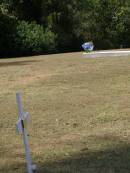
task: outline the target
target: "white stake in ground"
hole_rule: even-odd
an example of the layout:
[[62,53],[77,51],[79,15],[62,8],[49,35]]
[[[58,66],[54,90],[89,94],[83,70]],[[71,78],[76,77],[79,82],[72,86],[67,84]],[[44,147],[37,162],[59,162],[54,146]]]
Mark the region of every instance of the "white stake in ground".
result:
[[23,140],[25,149],[25,153],[27,165],[27,169],[28,173],[34,173],[32,172],[36,171],[36,165],[33,165],[31,159],[30,150],[28,140],[27,131],[26,127],[28,123],[29,119],[29,114],[27,111],[26,114],[23,110],[21,99],[20,93],[18,91],[16,94],[16,98],[18,109],[19,118],[16,124],[16,128],[17,132],[23,136]]

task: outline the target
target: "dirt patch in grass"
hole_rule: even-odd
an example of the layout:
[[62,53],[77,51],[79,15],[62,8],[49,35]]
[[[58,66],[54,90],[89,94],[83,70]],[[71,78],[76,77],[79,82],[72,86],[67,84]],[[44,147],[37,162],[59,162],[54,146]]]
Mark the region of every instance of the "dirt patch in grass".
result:
[[25,61],[13,61],[9,62],[5,61],[6,62],[0,62],[0,67],[14,66],[16,66],[27,65],[31,63],[36,62],[35,60],[27,60]]

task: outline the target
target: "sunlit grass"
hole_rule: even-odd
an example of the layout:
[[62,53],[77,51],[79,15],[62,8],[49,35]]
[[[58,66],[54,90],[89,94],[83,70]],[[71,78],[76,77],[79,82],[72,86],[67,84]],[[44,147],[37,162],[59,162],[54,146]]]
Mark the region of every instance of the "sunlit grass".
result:
[[22,173],[26,172],[26,168],[24,154],[24,150],[22,142],[22,137],[15,134],[15,124],[17,120],[17,110],[15,96],[17,90],[21,91],[25,111],[30,112],[31,120],[29,131],[29,137],[32,156],[33,160],[39,166],[39,172],[56,173],[110,173],[121,172],[125,173],[130,171],[130,147],[129,149],[130,142],[129,138],[130,134],[130,57],[98,58],[93,59],[83,58],[81,53],[64,54],[41,56],[24,58],[6,59],[0,60],[0,130],[1,134],[0,149],[0,173]]

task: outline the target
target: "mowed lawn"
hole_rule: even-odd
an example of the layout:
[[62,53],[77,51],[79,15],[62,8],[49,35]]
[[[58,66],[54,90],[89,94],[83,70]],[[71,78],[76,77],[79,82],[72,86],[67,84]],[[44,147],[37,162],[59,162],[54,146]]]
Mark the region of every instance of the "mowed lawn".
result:
[[24,106],[24,110],[30,112],[31,120],[29,131],[29,139],[32,158],[33,162],[37,164],[39,173],[130,173],[130,57],[98,58],[83,58],[81,53],[69,53],[67,54],[37,56],[25,58],[3,59],[0,60],[0,173],[26,173],[26,168],[22,136],[17,135],[15,131],[15,124],[18,118],[17,108],[15,94],[17,90],[21,91]]

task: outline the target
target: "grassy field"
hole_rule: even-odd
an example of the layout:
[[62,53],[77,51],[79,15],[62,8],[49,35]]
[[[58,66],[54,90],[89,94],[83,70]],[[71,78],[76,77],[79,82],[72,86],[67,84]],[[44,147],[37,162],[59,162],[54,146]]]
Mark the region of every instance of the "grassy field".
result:
[[24,58],[4,59],[0,60],[0,142],[0,173],[25,173],[26,169],[22,137],[15,133],[15,125],[18,116],[15,95],[16,90],[21,91],[25,110],[31,113],[31,123],[29,129],[29,137],[32,156],[33,161],[38,165],[38,173],[130,173],[130,57],[100,58],[91,59],[83,58],[81,53],[70,53],[68,54],[50,55]]

